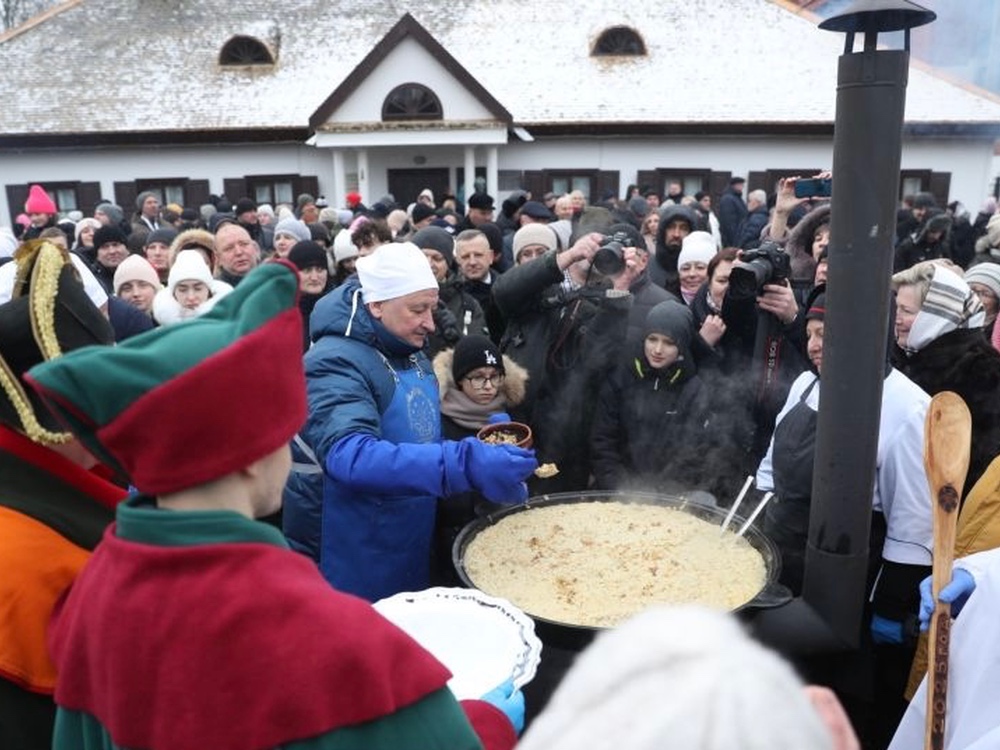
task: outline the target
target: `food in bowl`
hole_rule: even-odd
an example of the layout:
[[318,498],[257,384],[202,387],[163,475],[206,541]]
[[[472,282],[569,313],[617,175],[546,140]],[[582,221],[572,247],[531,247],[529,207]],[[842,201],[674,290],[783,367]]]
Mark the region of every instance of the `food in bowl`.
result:
[[624,502],[577,502],[532,508],[504,516],[478,533],[465,548],[464,566],[471,583],[487,594],[505,598],[532,615],[565,624],[595,627],[612,627],[654,603],[696,603],[724,610],[735,609],[752,599],[765,584],[766,572],[763,556],[745,540],[728,531],[720,537],[719,526],[672,507]]
[[498,430],[487,435],[482,438],[483,442],[491,444],[514,444],[518,443],[520,438],[519,435],[513,432]]
[[489,444],[506,444],[515,445],[522,448],[530,448],[533,442],[533,437],[531,429],[528,425],[517,422],[499,422],[484,426],[477,434],[478,439]]

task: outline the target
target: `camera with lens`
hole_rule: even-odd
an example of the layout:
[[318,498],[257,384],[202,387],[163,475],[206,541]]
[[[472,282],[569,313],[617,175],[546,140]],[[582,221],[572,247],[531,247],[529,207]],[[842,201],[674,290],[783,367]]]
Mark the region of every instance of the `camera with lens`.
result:
[[763,293],[764,284],[781,283],[788,278],[790,271],[790,258],[776,243],[768,241],[755,249],[743,252],[740,260],[736,261],[731,269],[727,294],[737,300],[759,297]]
[[627,232],[616,232],[613,234],[604,236],[600,246],[593,258],[592,265],[597,271],[605,276],[615,276],[625,270],[626,264],[624,256],[625,247],[632,246],[634,242]]

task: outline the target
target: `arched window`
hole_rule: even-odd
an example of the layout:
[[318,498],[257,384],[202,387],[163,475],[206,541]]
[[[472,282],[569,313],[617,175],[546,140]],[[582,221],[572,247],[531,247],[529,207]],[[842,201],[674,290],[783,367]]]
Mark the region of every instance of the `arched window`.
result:
[[235,36],[228,41],[221,50],[219,60],[221,66],[273,65],[274,61],[268,48],[259,40],[248,36]]
[[641,37],[634,29],[623,26],[615,26],[604,30],[595,43],[592,54],[596,56],[641,56],[646,55],[646,47]]
[[403,120],[443,120],[443,112],[440,101],[434,92],[421,84],[413,83],[407,83],[396,87],[388,94],[383,103],[382,112],[382,121]]

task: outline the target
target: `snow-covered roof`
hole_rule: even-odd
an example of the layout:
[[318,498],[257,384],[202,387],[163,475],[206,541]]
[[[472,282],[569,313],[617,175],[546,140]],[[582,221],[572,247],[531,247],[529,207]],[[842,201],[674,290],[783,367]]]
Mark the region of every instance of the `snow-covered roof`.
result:
[[[364,3],[320,0],[82,0],[25,31],[0,37],[0,55],[6,72],[1,81],[0,135],[241,130],[307,129],[310,117],[408,11],[511,116],[514,125],[570,125],[607,123],[828,124],[834,120],[837,59],[843,48],[843,36],[818,29],[813,21],[769,0],[686,0],[682,3],[611,3],[595,0],[556,4],[525,0],[485,3],[474,0],[370,1]],[[1000,101],[911,66],[905,120],[915,124],[958,123],[985,125],[1000,123]],[[648,55],[636,58],[593,58],[589,51],[602,30],[618,24],[635,28],[645,41]],[[238,34],[257,38],[278,55],[275,66],[227,68],[217,64],[222,45]]]

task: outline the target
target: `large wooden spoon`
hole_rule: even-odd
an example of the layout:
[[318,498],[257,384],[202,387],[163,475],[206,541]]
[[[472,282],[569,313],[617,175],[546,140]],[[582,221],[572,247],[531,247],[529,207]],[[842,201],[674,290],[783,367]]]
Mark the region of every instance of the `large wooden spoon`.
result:
[[936,601],[940,591],[951,579],[959,504],[968,469],[971,443],[971,415],[967,406],[959,395],[946,391],[933,396],[926,416],[924,448],[924,462],[931,493],[934,545],[933,556],[932,589],[936,607],[930,621],[925,750],[944,750],[948,679],[948,667],[951,621],[950,605]]

